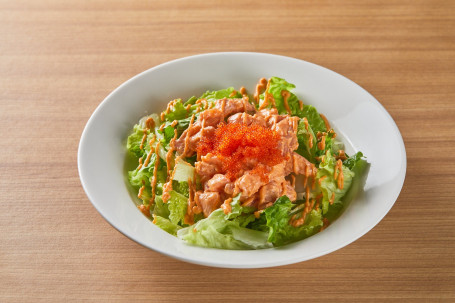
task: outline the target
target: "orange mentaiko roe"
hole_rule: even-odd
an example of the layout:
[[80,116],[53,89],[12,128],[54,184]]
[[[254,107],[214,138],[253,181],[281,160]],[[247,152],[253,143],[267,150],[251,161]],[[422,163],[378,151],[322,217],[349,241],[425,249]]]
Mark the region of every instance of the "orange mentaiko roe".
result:
[[[248,125],[237,123],[229,123],[231,124],[220,123],[213,136],[208,137],[206,136],[202,138],[197,149],[198,155],[203,156],[209,153],[216,155],[222,160],[223,166],[223,173],[230,179],[238,178],[246,170],[252,169],[252,172],[258,174],[263,180],[267,180],[268,167],[281,163],[285,158],[282,153],[278,148],[278,142],[281,137],[277,132],[268,128],[258,125]],[[251,165],[254,165],[253,170]]]

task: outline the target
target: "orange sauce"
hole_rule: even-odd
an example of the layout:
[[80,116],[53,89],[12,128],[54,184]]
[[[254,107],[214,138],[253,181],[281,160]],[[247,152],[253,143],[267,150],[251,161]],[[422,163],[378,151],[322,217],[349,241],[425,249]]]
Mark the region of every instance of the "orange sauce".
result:
[[239,92],[243,95],[241,96],[246,96],[247,95],[247,91],[245,87],[242,86],[239,90]]
[[152,137],[152,138],[149,143],[149,144],[151,148],[151,149],[144,163],[144,167],[147,167],[151,158],[153,152],[152,151],[152,144],[154,143],[155,139],[155,137]]
[[309,140],[308,144],[311,149],[313,146],[313,137],[311,133],[309,133]]
[[187,207],[187,211],[184,218],[184,223],[186,224],[190,224],[190,225],[194,223],[194,214],[198,214],[202,211],[196,203],[195,200],[195,184],[189,177],[188,181],[189,191],[189,197]]
[[324,150],[325,148],[325,143],[326,137],[324,134],[321,138],[321,140],[322,141],[318,142],[317,146],[319,150]]
[[143,164],[143,158],[139,158],[139,167],[138,165],[137,170],[140,170],[142,168]]
[[221,207],[223,210],[225,214],[229,214],[232,210],[231,205],[230,203],[232,202],[232,198],[228,198],[230,199],[225,200]]
[[147,129],[144,129],[143,134],[142,141],[141,139],[140,149],[142,150],[144,146],[145,141],[147,137]]
[[327,176],[322,176],[322,177],[318,179],[318,182],[321,187],[321,185],[323,180],[327,178]]
[[329,123],[326,117],[322,114],[320,114],[320,116],[324,121],[327,131],[329,131],[331,128]]
[[[150,205],[146,205],[140,204],[142,205],[138,205],[137,207],[145,216],[150,217]],[[155,223],[154,221],[153,223]]]
[[147,128],[151,130],[151,129],[155,128],[155,122],[153,118],[151,117],[149,117],[146,121],[145,123],[146,127]]
[[188,127],[185,139],[185,143],[183,155],[182,153],[181,157],[185,157],[186,153],[187,154],[190,137],[190,133],[194,122],[195,115],[193,114],[190,121],[189,127]]
[[344,177],[342,167],[342,163],[341,159],[338,159],[334,170],[334,179],[337,180],[337,186],[339,189],[343,189],[344,185]]
[[259,110],[266,108],[269,104],[269,101],[272,101],[272,106],[275,107],[276,107],[275,100],[272,95],[270,95],[268,91],[270,86],[270,78],[269,81],[267,83],[267,85],[264,94],[264,98],[263,102],[259,108]]
[[175,148],[174,149],[174,144],[177,137],[177,129],[174,129],[174,136],[171,140],[169,144],[170,148],[166,155],[167,176],[167,182],[164,184],[163,189],[163,193],[162,198],[164,203],[168,203],[167,202],[170,197],[169,193],[172,189],[172,185],[173,177],[175,173],[175,167],[171,174],[170,175],[171,167],[171,162]]
[[288,100],[290,96],[291,95],[289,91],[284,90],[280,92],[282,93],[281,94],[283,98],[284,106],[289,115],[292,115],[292,113],[288,103]]
[[233,92],[228,96],[230,97],[234,97],[237,93],[236,89],[235,91],[234,89]]
[[308,132],[309,128],[309,124],[308,121],[306,117],[305,116],[302,120],[305,126],[305,128]]
[[338,155],[337,154],[336,159],[340,159],[344,161],[345,159],[346,161],[347,157],[344,150],[339,150]]
[[343,189],[344,183],[344,177],[342,167],[342,163],[341,159],[338,159],[334,170],[334,179],[338,180],[337,181],[337,186],[339,189]]
[[158,142],[155,147],[156,161],[154,167],[153,173],[152,190],[152,196],[150,202],[150,203],[154,203],[155,199],[156,192],[157,176],[157,172],[160,161],[159,152],[160,142]]
[[140,189],[138,194],[138,198],[141,199],[142,197],[143,192],[145,188],[144,184]]
[[259,104],[259,98],[260,94],[262,94],[266,88],[268,82],[267,81],[265,78],[261,78],[256,86],[255,92],[253,97],[256,104]]
[[330,223],[329,222],[327,218],[323,218],[323,225],[320,230],[321,231],[322,231],[328,227]]

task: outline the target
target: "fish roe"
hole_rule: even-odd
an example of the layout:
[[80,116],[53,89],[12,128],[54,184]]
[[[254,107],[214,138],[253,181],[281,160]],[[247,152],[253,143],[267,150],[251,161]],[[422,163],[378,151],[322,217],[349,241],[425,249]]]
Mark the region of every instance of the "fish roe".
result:
[[277,132],[268,128],[258,125],[252,125],[248,126],[240,123],[233,123],[227,124],[222,121],[218,126],[213,136],[202,138],[197,149],[198,156],[203,156],[209,153],[217,156],[221,159],[223,164],[222,169],[228,179],[232,180],[241,176],[247,170],[251,170],[251,173],[259,175],[262,179],[267,181],[270,167],[283,162],[286,158],[282,155],[282,151],[278,147],[278,143],[281,137]]

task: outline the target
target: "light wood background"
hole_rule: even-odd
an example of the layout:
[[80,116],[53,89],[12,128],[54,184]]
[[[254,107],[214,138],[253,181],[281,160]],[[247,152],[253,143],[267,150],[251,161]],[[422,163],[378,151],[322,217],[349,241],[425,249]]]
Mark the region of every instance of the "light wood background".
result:
[[[156,302],[451,302],[455,300],[455,1],[315,1],[209,1],[29,0],[0,0],[0,302],[130,301],[139,300]],[[210,268],[184,263],[161,255],[129,240],[114,229],[98,214],[83,192],[77,172],[77,147],[84,126],[93,111],[109,92],[134,75],[158,64],[184,56],[208,52],[237,50],[266,52],[291,56],[319,64],[345,75],[372,93],[392,115],[401,131],[406,145],[408,160],[407,177],[400,197],[385,219],[365,236],[343,249],[311,261],[269,269],[239,270]]]

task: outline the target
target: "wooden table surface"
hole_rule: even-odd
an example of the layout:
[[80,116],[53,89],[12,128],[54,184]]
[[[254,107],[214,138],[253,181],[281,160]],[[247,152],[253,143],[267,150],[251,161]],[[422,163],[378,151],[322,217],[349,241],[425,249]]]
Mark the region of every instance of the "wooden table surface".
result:
[[[91,0],[53,1],[0,0],[0,302],[130,301],[139,300],[154,302],[326,302],[455,302],[455,1],[229,1],[149,1]],[[374,95],[394,118],[404,138],[408,160],[407,177],[401,194],[389,214],[370,232],[352,244],[333,253],[310,261],[275,268],[243,270],[211,268],[184,263],[164,256],[129,240],[109,225],[89,202],[80,184],[77,169],[77,151],[80,135],[90,115],[106,95],[123,82],[141,71],[170,60],[199,53],[239,50],[265,52],[291,56],[325,66],[350,78]]]

